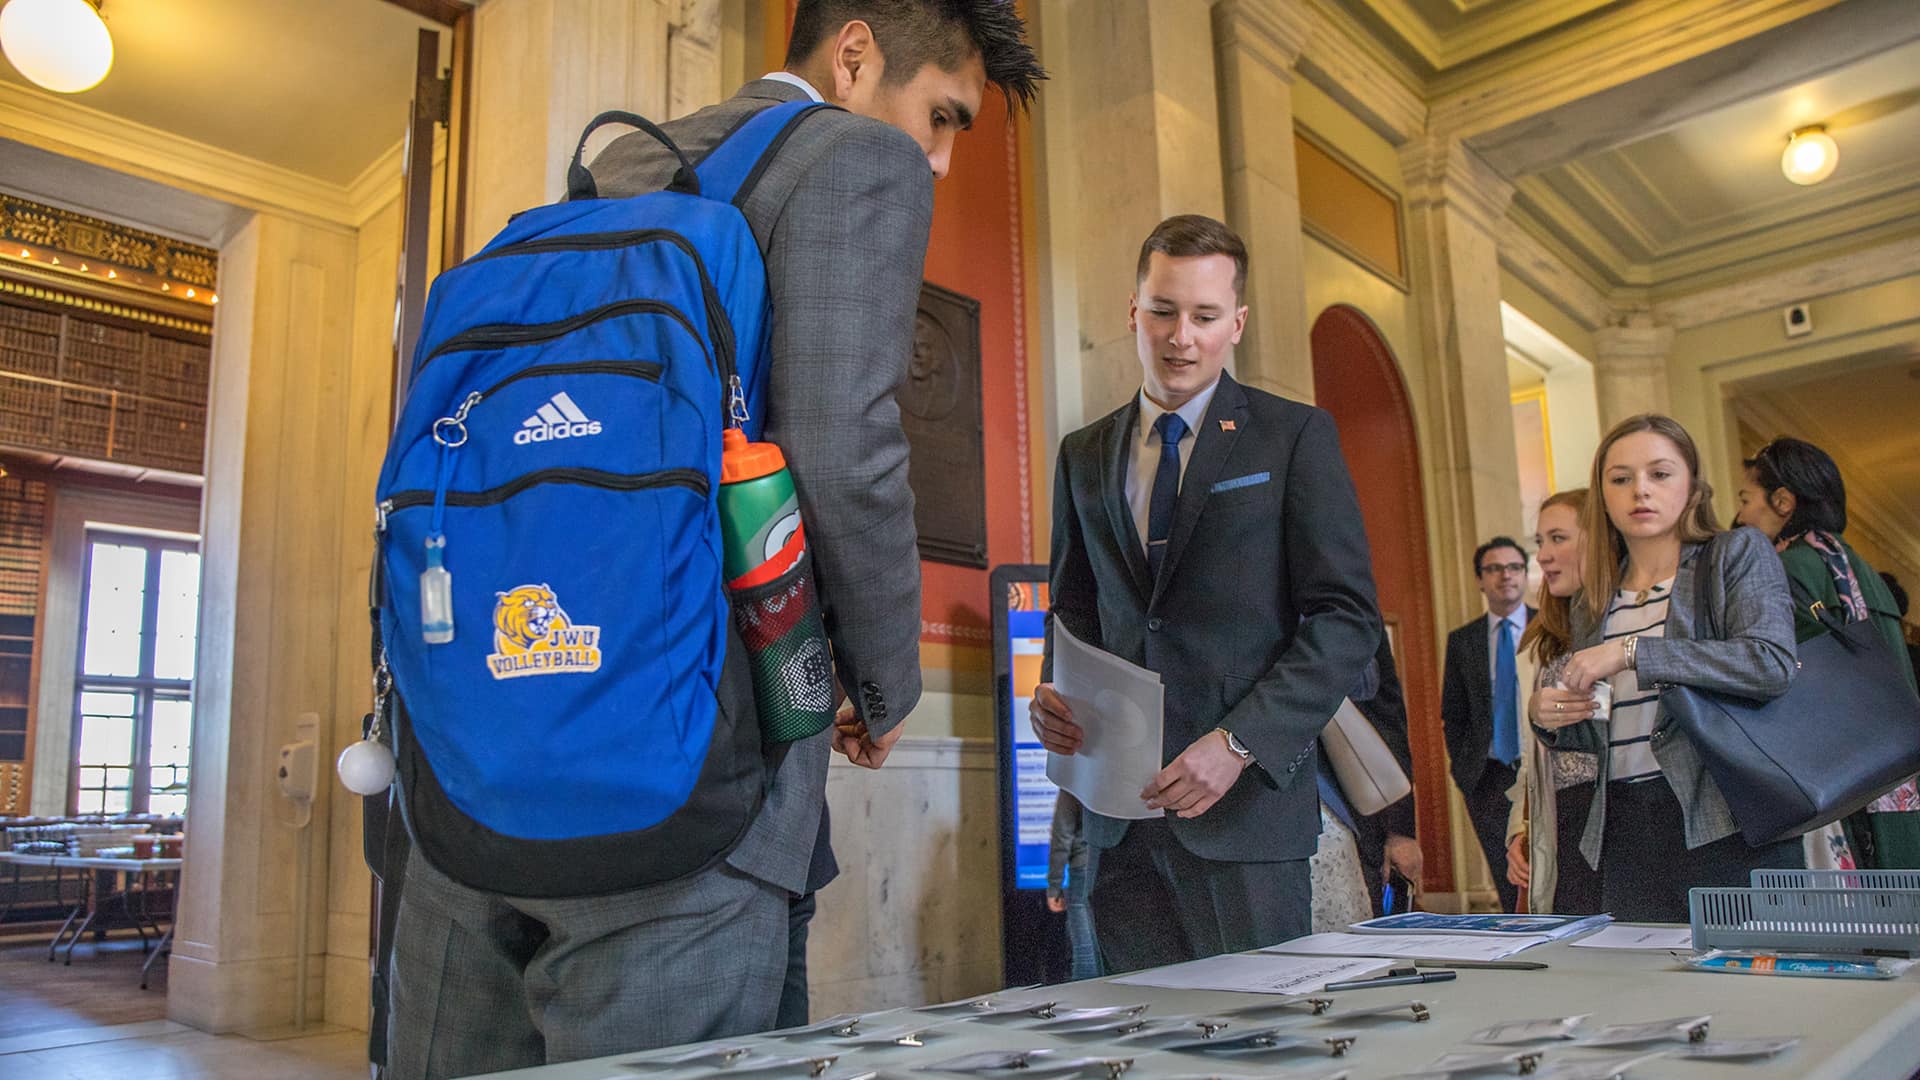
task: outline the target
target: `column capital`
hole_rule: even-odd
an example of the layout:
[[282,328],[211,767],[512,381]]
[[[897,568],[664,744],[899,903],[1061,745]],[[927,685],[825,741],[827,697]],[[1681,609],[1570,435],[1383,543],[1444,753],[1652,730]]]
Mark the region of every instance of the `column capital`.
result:
[[1649,363],[1664,365],[1675,335],[1674,327],[1656,322],[1650,311],[1634,311],[1620,314],[1613,323],[1594,332],[1596,359],[1602,365],[1643,365]]
[[1438,135],[1412,141],[1400,149],[1400,157],[1409,208],[1433,208],[1448,206],[1464,212],[1489,231],[1496,234],[1511,202],[1514,184],[1490,166],[1479,154],[1459,140]]
[[1279,75],[1290,80],[1295,66],[1306,46],[1310,31],[1310,17],[1302,0],[1212,0],[1212,16],[1216,53],[1224,53],[1234,49],[1244,49]]

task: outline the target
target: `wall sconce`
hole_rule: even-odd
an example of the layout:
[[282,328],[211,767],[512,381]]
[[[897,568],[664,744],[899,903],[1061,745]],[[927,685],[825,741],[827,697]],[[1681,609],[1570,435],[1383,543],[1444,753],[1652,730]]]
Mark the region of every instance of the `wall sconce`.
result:
[[1822,125],[1815,125],[1794,131],[1781,158],[1782,171],[1789,181],[1804,186],[1818,183],[1829,177],[1836,169],[1838,155],[1837,144]]
[[111,35],[99,12],[101,0],[9,0],[0,12],[0,50],[23,76],[39,86],[60,93],[78,93],[94,87],[106,76],[114,60]]

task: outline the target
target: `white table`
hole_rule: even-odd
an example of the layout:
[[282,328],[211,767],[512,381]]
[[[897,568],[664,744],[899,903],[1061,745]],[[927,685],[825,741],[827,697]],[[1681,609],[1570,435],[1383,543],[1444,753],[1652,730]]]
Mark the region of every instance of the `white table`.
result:
[[[0,852],[0,863],[13,866],[13,894],[17,895],[20,871],[24,866],[55,869],[56,897],[61,872],[67,869],[82,870],[82,893],[79,901],[69,913],[49,947],[49,961],[54,960],[64,940],[66,944],[66,963],[70,966],[75,946],[97,917],[102,904],[94,901],[93,878],[110,874],[139,876],[179,872],[184,861],[179,858],[136,858],[39,854]],[[146,989],[153,961],[168,951],[172,937],[171,924],[163,931],[146,908],[146,889],[139,890],[140,904],[137,913],[132,900],[133,889],[123,889],[115,893],[109,888],[104,901],[116,894],[128,919],[140,934],[143,950],[150,954],[142,967],[141,989]],[[147,926],[153,926],[157,941],[150,946],[147,935]],[[0,920],[13,907],[11,895],[6,909],[0,911]]]
[[[1906,1080],[1920,1072],[1920,968],[1895,981],[1860,981],[1718,974],[1690,971],[1666,953],[1600,950],[1555,943],[1525,951],[1516,958],[1549,963],[1543,971],[1461,970],[1454,982],[1326,994],[1337,1003],[1328,1016],[1285,1021],[1304,1030],[1357,1030],[1359,1039],[1343,1058],[1295,1054],[1252,1057],[1114,1050],[1114,1044],[1026,1031],[1041,1021],[972,1020],[952,1025],[921,1048],[847,1049],[830,1073],[878,1068],[884,1080],[959,1080],[954,1073],[914,1073],[913,1067],[977,1050],[1056,1046],[1087,1055],[1118,1053],[1135,1059],[1124,1080],[1153,1080],[1181,1074],[1255,1074],[1311,1077],[1338,1068],[1350,1069],[1353,1080],[1374,1080],[1416,1070],[1482,1028],[1501,1021],[1588,1013],[1590,1027],[1711,1013],[1711,1038],[1800,1035],[1801,1045],[1775,1058],[1744,1062],[1661,1059],[1634,1069],[1631,1078]],[[1219,1012],[1260,1001],[1261,995],[1160,990],[1095,980],[1019,993],[1076,1007],[1151,1002],[1150,1016]],[[643,1055],[630,1054],[495,1075],[523,1080],[691,1080],[696,1070],[628,1069],[620,1064]],[[1379,1019],[1340,1024],[1339,1011],[1418,998],[1430,1004],[1433,1018],[1424,1023]],[[762,1036],[736,1041],[794,1054],[831,1052],[831,1039],[775,1040]],[[900,1014],[868,1021],[867,1030],[941,1018],[945,1014]],[[1598,1054],[1549,1050],[1540,1068]],[[741,1074],[750,1080],[786,1074]]]

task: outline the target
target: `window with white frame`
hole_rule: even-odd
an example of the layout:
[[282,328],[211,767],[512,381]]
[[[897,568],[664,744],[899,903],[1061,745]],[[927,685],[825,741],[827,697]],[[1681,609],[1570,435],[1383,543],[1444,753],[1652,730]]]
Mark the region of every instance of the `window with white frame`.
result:
[[88,531],[81,611],[80,653],[77,671],[72,810],[76,813],[134,813],[183,814],[186,808],[201,558],[193,540],[94,529]]

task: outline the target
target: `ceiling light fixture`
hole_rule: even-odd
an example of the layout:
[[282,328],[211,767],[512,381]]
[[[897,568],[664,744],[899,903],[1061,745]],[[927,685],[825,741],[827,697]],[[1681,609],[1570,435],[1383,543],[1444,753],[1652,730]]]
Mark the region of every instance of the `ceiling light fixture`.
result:
[[1818,183],[1829,177],[1837,168],[1838,151],[1836,142],[1827,132],[1824,125],[1814,125],[1793,131],[1781,160],[1782,171],[1789,181],[1804,186]]
[[78,93],[96,86],[107,74],[113,62],[112,37],[99,12],[100,0],[9,0],[0,12],[0,50],[22,75],[39,86],[60,93]]

